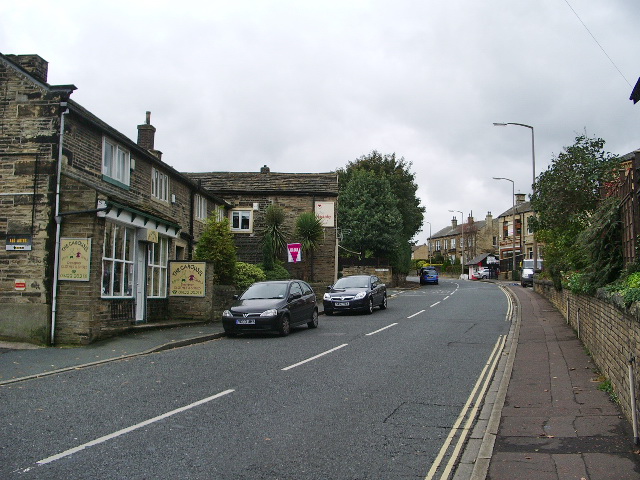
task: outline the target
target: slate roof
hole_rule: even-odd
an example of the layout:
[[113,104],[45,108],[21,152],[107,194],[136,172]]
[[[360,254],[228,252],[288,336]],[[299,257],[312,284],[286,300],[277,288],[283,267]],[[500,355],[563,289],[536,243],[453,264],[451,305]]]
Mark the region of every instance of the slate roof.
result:
[[[439,238],[448,237],[456,235],[460,235],[461,228],[462,224],[459,224],[455,227],[450,225],[440,230],[431,236],[431,239],[435,239]],[[485,226],[487,220],[479,220],[473,222],[472,226],[479,231]],[[468,226],[466,223],[463,225]],[[467,228],[464,229],[467,230]]]
[[196,182],[200,181],[203,188],[219,194],[231,194],[252,192],[265,193],[273,193],[293,195],[317,195],[338,196],[338,184],[337,173],[333,172],[323,173],[282,173],[270,172],[266,173],[254,172],[205,172],[203,173],[184,173],[190,178]]
[[[529,201],[527,201],[515,205],[515,214],[519,214],[532,211],[532,209]],[[513,211],[513,207],[512,207],[507,210],[499,215],[498,218],[502,217],[511,216]]]

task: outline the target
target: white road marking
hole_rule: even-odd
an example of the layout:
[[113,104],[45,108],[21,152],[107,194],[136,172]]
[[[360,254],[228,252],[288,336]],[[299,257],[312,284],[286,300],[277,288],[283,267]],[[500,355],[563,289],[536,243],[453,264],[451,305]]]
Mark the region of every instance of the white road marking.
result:
[[431,308],[439,304],[440,303],[442,302],[439,301],[435,303],[431,305],[430,304],[430,308]]
[[153,423],[203,404],[231,393],[236,390],[230,389],[200,400],[193,403],[168,412],[137,424],[120,430],[105,436],[96,439],[63,452],[46,458],[37,462],[38,465],[44,465],[69,456],[86,448],[100,444],[112,439]]
[[314,360],[330,353],[337,350],[347,346],[349,344],[343,344],[339,346],[319,354],[315,356],[302,361],[297,363],[281,369],[282,371],[286,371],[294,368]]
[[370,336],[378,333],[396,325],[398,325],[398,323],[394,323],[369,333],[365,335],[367,336]]
[[409,319],[414,317],[424,312],[426,310],[422,310],[414,314],[407,317]]
[[445,297],[444,297],[443,301],[448,299],[449,297],[450,299],[450,295]]

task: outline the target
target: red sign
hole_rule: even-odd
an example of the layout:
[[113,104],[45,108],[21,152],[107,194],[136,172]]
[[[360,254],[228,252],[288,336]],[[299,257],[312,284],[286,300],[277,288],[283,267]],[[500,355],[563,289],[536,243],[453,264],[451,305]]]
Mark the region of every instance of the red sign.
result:
[[21,279],[19,280],[15,280],[15,290],[25,290],[26,288],[26,281]]

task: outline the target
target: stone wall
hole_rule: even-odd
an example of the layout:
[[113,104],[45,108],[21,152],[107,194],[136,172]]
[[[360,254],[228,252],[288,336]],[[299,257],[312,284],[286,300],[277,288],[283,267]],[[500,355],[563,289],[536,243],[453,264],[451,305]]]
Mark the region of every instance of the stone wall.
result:
[[394,286],[393,281],[393,275],[391,267],[384,267],[362,266],[353,266],[349,267],[344,267],[342,271],[343,276],[360,275],[376,275],[384,283],[389,287]]
[[637,396],[640,392],[640,369],[637,361],[640,354],[640,317],[637,304],[630,309],[625,308],[615,297],[610,297],[602,291],[596,297],[574,294],[566,290],[557,291],[550,282],[536,280],[534,285],[535,291],[546,297],[563,315],[587,349],[602,373],[611,383],[626,417],[631,421],[632,413],[629,377],[629,360],[633,359],[633,369],[635,380],[636,403],[640,400]]

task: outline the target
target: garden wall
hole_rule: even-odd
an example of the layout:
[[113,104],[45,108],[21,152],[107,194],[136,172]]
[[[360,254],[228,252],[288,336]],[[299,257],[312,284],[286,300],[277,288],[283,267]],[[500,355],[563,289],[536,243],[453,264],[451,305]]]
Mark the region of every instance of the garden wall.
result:
[[629,382],[629,361],[633,358],[633,367],[636,403],[638,400],[640,372],[638,363],[640,336],[640,319],[638,303],[628,309],[616,298],[601,290],[596,297],[574,294],[565,289],[557,291],[551,282],[536,280],[534,284],[534,290],[548,299],[562,314],[587,349],[601,372],[610,382],[620,402],[620,406],[628,420],[632,419],[632,412]]

